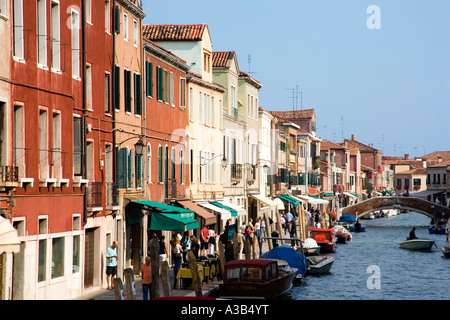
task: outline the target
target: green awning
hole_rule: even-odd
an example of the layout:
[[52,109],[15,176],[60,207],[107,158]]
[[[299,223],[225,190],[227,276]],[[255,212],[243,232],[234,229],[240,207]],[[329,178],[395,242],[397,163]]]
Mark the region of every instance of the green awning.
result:
[[228,207],[224,205],[219,202],[212,202],[210,203],[219,207],[227,210],[231,212],[231,216],[233,217],[237,217],[238,216],[238,212],[235,209]]
[[170,213],[152,212],[151,217],[150,225],[149,229],[154,230],[179,231],[187,231],[199,228],[199,224],[196,219],[188,218],[185,214],[181,213]]
[[324,193],[325,198],[326,197],[330,197],[333,196],[333,193]]
[[194,218],[194,211],[174,206],[161,203],[148,200],[143,200],[145,201],[133,201],[133,203],[136,203],[150,207],[154,209],[159,212],[166,213],[178,213],[191,214],[190,218]]
[[301,203],[300,201],[293,198],[287,195],[280,195],[277,197],[281,198],[281,199],[291,203],[296,207],[297,206]]

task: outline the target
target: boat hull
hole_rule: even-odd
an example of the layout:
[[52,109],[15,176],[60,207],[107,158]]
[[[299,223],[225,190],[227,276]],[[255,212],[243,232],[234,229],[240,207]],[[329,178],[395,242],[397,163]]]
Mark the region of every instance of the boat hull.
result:
[[350,232],[365,232],[365,226],[361,226],[359,230],[356,229],[355,226],[350,226],[349,229]]
[[310,256],[319,255],[320,253],[321,247],[319,246],[315,247],[305,248],[303,248],[305,256]]
[[413,239],[415,240],[407,240],[401,243],[400,242],[400,247],[404,249],[413,250],[431,250],[432,246],[434,245],[435,241],[431,240]]
[[336,251],[336,244],[337,240],[335,239],[331,242],[317,242],[320,247],[320,252],[325,253],[332,253]]
[[345,233],[336,232],[338,233],[336,233],[337,239],[337,243],[341,243],[345,244],[349,239],[349,235]]
[[290,290],[292,288],[294,279],[296,276],[296,272],[294,271],[267,283],[243,282],[235,282],[219,284],[220,296],[221,298],[240,299],[263,299],[265,300],[274,298],[283,294]]
[[307,258],[309,266],[307,273],[311,275],[318,275],[325,274],[329,273],[333,264],[334,260],[334,258],[330,256],[322,256],[320,257],[311,257]]

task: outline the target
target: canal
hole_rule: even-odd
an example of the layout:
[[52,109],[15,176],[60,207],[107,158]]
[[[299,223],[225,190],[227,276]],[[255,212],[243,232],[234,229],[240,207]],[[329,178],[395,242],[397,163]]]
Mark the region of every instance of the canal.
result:
[[416,234],[419,238],[435,240],[436,245],[440,248],[446,245],[445,235],[439,235],[429,234],[428,229],[430,218],[415,212],[410,212],[387,218],[380,218],[369,220],[361,220],[362,225],[366,225],[366,231],[361,233],[352,233],[352,241],[342,244],[337,244],[337,252],[329,254],[334,257],[335,261],[329,274],[320,276],[307,276],[301,285],[295,286],[285,295],[279,299],[296,300],[430,300],[450,300],[450,259],[443,258],[441,250],[434,246],[430,252],[420,252],[401,249],[398,244],[405,240],[412,227],[416,226]]

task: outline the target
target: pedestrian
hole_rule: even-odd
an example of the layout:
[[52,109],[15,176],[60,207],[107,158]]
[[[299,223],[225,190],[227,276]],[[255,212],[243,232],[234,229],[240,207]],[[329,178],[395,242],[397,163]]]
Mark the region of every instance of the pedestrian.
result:
[[173,288],[175,288],[177,280],[177,277],[178,271],[181,267],[182,254],[183,250],[180,243],[180,239],[178,237],[174,237],[174,242],[172,246],[172,250],[174,267],[174,283]]
[[160,263],[167,260],[168,254],[167,246],[165,242],[165,236],[161,236],[159,244],[159,251]]
[[316,228],[320,228],[320,214],[318,210],[317,209],[314,217],[315,226]]
[[258,217],[256,220],[255,225],[255,229],[254,227],[255,232],[256,233],[254,233],[258,240],[258,243],[260,243],[261,237],[261,218]]
[[286,237],[286,221],[284,215],[285,214],[281,214],[280,216],[280,220],[282,228],[284,229],[285,235]]
[[180,242],[181,245],[183,250],[182,257],[183,255],[183,262],[186,263],[187,263],[187,253],[191,248],[191,242],[188,232],[184,232],[183,237]]
[[118,257],[117,253],[118,243],[117,241],[113,241],[112,245],[107,249],[106,256],[106,266],[107,282],[108,288],[109,290],[114,288],[114,286],[113,279],[116,277],[117,273],[117,265]]
[[[268,237],[267,232],[265,221],[265,219],[261,219],[260,223],[261,235],[263,237]],[[264,243],[264,240],[263,241]]]
[[198,253],[199,253],[200,246],[199,246],[197,238],[193,235],[192,234],[190,238],[191,240],[190,242],[191,250],[197,260],[199,257]]
[[215,241],[216,235],[214,230],[211,226],[209,230],[208,247],[208,254],[213,255],[214,255],[215,245]]
[[143,300],[148,300],[149,294],[150,292],[150,300],[152,300],[152,273],[151,260],[150,256],[145,257],[145,262],[141,267],[142,284],[143,294]]
[[206,256],[208,248],[209,235],[209,231],[206,227],[205,225],[204,225],[201,231],[201,240],[200,247],[201,253],[205,256]]

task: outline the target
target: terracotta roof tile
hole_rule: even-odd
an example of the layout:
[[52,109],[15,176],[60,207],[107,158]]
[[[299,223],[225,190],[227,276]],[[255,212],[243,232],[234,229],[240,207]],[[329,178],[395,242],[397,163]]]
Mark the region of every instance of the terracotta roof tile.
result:
[[405,174],[423,174],[423,175],[427,174],[427,169],[425,168],[417,168],[409,170],[405,171],[396,173],[401,175]]
[[334,143],[330,141],[326,140],[322,140],[320,144],[320,148],[321,150],[338,149],[349,150],[346,147],[336,143]]
[[190,41],[198,41],[202,40],[203,34],[207,25],[205,24],[178,25],[177,25],[172,24],[170,25],[144,25],[142,28],[144,38],[154,41],[175,41],[179,40]]
[[232,59],[235,53],[232,51],[224,51],[220,52],[213,52],[212,55],[212,63],[213,67],[226,67],[229,60]]
[[285,111],[272,111],[272,113],[283,118],[288,119],[309,119],[314,117],[315,113],[314,114],[314,109],[303,109],[305,110]]

